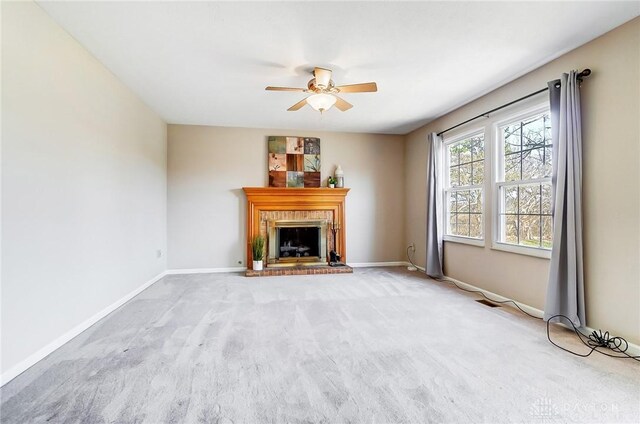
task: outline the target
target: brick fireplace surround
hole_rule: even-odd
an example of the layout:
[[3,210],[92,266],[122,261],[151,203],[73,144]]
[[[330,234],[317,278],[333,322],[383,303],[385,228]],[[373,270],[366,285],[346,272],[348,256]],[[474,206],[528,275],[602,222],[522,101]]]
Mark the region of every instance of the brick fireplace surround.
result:
[[[322,266],[299,266],[283,268],[271,268],[267,266],[263,271],[252,271],[251,242],[255,236],[259,234],[266,238],[268,230],[267,225],[269,220],[327,220],[330,229],[332,223],[337,223],[340,228],[336,233],[337,243],[337,250],[342,256],[342,261],[346,263],[346,240],[345,199],[349,189],[345,188],[285,188],[263,187],[243,187],[247,200],[247,276],[318,274],[353,272],[350,267],[329,267],[328,263]],[[327,231],[327,243],[328,249],[333,249],[334,244],[332,232]]]

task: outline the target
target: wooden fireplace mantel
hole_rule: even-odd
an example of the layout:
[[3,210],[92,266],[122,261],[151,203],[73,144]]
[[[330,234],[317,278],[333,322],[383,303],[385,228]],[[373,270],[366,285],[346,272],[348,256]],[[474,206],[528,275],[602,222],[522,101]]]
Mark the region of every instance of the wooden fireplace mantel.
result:
[[338,223],[340,228],[336,235],[339,252],[342,256],[342,261],[346,263],[346,239],[345,198],[350,188],[288,188],[266,187],[243,187],[247,200],[247,267],[252,270],[251,242],[256,235],[260,234],[261,225],[260,218],[260,211],[313,211],[317,210],[332,211],[334,222]]

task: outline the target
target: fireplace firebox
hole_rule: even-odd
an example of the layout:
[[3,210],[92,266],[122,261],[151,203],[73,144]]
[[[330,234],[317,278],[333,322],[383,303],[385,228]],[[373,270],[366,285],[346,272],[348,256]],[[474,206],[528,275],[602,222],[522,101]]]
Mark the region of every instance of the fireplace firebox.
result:
[[270,220],[268,224],[267,267],[279,267],[307,265],[327,265],[327,221],[323,220]]

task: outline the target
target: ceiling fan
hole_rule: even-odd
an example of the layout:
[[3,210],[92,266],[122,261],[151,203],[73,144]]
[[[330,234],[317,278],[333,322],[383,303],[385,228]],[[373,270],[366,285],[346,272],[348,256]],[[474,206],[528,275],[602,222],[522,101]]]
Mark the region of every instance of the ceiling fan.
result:
[[312,94],[290,107],[287,111],[296,111],[308,104],[314,109],[321,112],[328,110],[335,105],[339,110],[344,111],[352,108],[352,105],[336,95],[337,93],[377,92],[377,86],[375,82],[336,86],[331,78],[332,74],[331,70],[319,67],[315,67],[312,73],[314,77],[308,83],[307,88],[277,87],[268,86],[265,90],[272,91],[298,91]]

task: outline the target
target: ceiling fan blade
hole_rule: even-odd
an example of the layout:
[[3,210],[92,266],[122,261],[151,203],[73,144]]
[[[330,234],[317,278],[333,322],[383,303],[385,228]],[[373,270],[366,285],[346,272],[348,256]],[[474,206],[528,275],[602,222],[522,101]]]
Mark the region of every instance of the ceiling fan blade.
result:
[[265,88],[265,90],[272,91],[288,91],[303,92],[307,90],[302,88],[282,87],[277,87],[269,86]]
[[377,84],[374,82],[367,82],[369,83],[364,83],[348,85],[339,86],[335,87],[341,93],[345,93],[368,92],[377,92]]
[[286,110],[291,111],[296,111],[303,107],[303,106],[307,104],[307,98],[306,98],[295,104],[288,109]]
[[345,111],[353,107],[354,106],[339,97],[334,95],[335,99],[336,97],[336,101],[335,105],[339,110],[344,111]]
[[317,67],[314,69],[315,85],[318,86],[329,87],[330,82],[332,74],[332,71],[327,69]]

